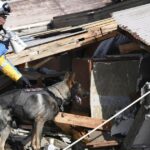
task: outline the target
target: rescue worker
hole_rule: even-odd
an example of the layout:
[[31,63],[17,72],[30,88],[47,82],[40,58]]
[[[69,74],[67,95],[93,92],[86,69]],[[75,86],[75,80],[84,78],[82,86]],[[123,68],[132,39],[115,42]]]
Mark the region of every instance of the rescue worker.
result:
[[14,81],[18,83],[18,85],[24,85],[26,87],[31,87],[30,83],[27,78],[24,77],[15,66],[14,66],[6,59],[5,54],[7,53],[10,41],[10,39],[7,35],[6,37],[7,33],[6,31],[3,27],[4,23],[5,24],[7,16],[8,16],[11,11],[9,4],[5,2],[0,1],[0,70],[6,75]]

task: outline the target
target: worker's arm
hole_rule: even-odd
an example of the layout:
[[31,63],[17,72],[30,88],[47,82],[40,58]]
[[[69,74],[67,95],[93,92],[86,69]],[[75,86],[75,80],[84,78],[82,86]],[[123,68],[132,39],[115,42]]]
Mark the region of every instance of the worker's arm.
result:
[[6,59],[4,55],[0,56],[0,70],[7,76],[17,83],[19,83],[17,84],[23,87],[31,87],[31,85],[27,78],[25,78],[19,70]]
[[7,53],[8,49],[7,44],[4,44],[4,42],[1,42],[0,45],[0,56],[5,55]]

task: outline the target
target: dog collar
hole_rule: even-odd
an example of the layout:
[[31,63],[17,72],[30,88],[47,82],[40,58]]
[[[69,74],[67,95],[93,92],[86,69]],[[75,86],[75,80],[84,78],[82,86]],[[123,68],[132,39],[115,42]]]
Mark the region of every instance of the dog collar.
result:
[[51,96],[55,99],[59,107],[62,112],[64,111],[63,100],[55,95],[54,93],[47,88],[46,89]]

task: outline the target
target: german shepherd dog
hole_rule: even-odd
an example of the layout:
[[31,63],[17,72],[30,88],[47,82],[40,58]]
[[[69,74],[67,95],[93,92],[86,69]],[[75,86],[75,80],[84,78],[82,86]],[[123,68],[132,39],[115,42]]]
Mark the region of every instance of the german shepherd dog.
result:
[[[66,74],[64,80],[46,88],[43,88],[39,90],[16,89],[5,93],[0,96],[0,150],[4,150],[4,146],[7,139],[10,133],[11,126],[11,122],[12,118],[17,118],[17,120],[24,121],[24,120],[31,121],[33,124],[32,134],[31,145],[34,150],[40,150],[41,146],[41,142],[42,130],[44,126],[45,122],[50,121],[48,120],[53,120],[57,113],[62,109],[64,105],[68,105],[71,101],[73,99],[80,101],[80,96],[84,96],[82,95],[86,93],[81,89],[81,85],[74,80],[75,76],[74,74]],[[9,113],[8,109],[11,109],[11,116]]]

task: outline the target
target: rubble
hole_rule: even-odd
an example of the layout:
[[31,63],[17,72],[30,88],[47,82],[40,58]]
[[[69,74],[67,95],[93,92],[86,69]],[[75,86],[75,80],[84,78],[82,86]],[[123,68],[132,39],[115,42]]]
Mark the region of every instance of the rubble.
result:
[[[144,84],[150,80],[148,68],[149,68],[149,45],[146,39],[141,38],[137,29],[136,37],[131,27],[125,28],[126,21],[123,17],[121,20],[125,20],[123,24],[118,23],[117,13],[122,14],[121,12],[115,12],[112,19],[108,13],[113,11],[148,3],[147,0],[142,1],[136,0],[126,1],[110,5],[107,7],[94,9],[79,13],[65,14],[62,16],[55,16],[50,24],[47,19],[38,24],[36,23],[18,27],[13,29],[27,44],[28,46],[25,50],[15,55],[11,50],[6,57],[15,65],[19,68],[22,73],[31,81],[33,87],[45,87],[54,84],[61,80],[65,72],[72,71],[76,73],[76,79],[82,83],[84,88],[91,94],[88,97],[83,99],[81,105],[73,104],[63,113],[59,113],[54,120],[51,127],[48,123],[44,129],[42,141],[43,150],[64,149],[74,141],[79,139],[101,124],[131,103],[140,96],[140,91]],[[149,96],[142,101],[119,116],[83,140],[82,143],[77,143],[77,149],[104,149],[118,149],[122,150],[139,149],[149,149],[149,134],[148,130],[149,124]],[[12,149],[31,149],[30,144],[30,132],[32,128],[31,124],[23,124],[15,130],[13,130],[8,143]],[[10,89],[17,88],[15,84],[6,77],[1,75],[0,89],[1,93]],[[141,93],[141,97],[149,89]],[[62,131],[57,127],[62,127]],[[107,19],[99,20],[106,17]],[[16,3],[12,4],[16,7]],[[123,10],[126,12],[130,10]],[[78,17],[80,19],[75,21]]]

